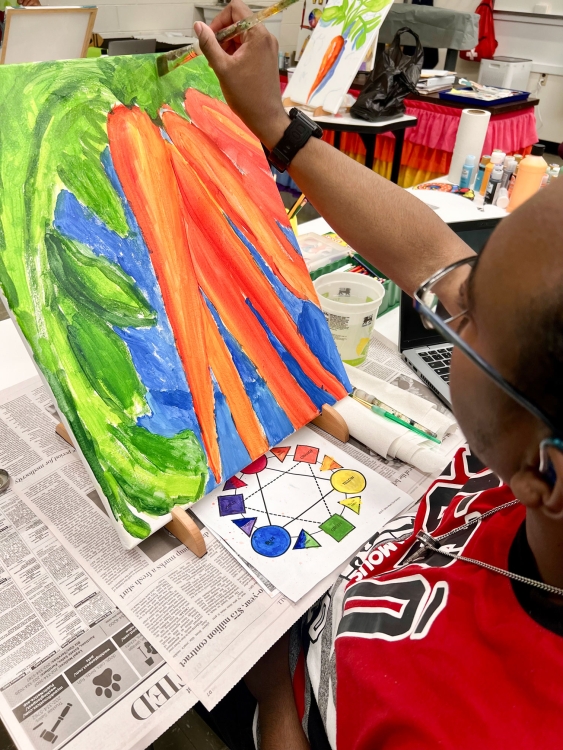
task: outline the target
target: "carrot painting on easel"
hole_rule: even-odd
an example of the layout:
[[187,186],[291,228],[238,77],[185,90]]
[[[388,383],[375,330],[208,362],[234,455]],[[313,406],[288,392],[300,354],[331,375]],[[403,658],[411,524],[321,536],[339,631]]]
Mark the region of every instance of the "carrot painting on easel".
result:
[[129,548],[169,521],[173,505],[187,506],[221,484],[348,392],[349,385],[258,140],[224,104],[217,79],[201,57],[158,79],[154,55],[4,66],[0,70],[0,290],[112,515],[124,544]]
[[298,104],[306,105],[314,109],[321,108],[327,113],[336,114],[341,106],[344,99],[371,46],[375,43],[380,27],[394,0],[328,0],[320,19],[299,59],[299,63],[284,93],[284,97]]

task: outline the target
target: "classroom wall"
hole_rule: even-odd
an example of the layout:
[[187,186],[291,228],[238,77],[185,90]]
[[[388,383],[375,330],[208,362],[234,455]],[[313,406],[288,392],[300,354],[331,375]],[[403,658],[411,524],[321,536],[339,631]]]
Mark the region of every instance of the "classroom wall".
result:
[[[94,31],[97,33],[111,35],[112,31],[118,36],[126,36],[133,32],[172,31],[192,32],[193,3],[185,0],[95,0],[98,10]],[[51,6],[68,5],[68,0],[41,0],[42,4]]]
[[[136,33],[179,31],[187,35],[193,35],[193,10],[195,4],[201,5],[203,0],[95,0],[98,10],[94,31],[106,36],[127,36]],[[283,12],[280,36],[280,50],[291,52],[296,49],[297,38],[302,16],[302,3],[298,2]],[[68,5],[68,0],[42,0],[43,5]],[[209,4],[213,4],[213,0],[209,0]]]

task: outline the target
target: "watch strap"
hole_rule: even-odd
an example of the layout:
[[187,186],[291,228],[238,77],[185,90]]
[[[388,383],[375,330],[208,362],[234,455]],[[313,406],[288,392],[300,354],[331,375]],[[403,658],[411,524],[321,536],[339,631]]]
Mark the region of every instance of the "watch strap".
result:
[[269,152],[265,149],[268,160],[281,172],[285,171],[295,156],[299,151],[308,141],[312,137],[320,138],[324,132],[321,127],[316,123],[296,108],[292,108],[288,114],[292,120],[277,145]]

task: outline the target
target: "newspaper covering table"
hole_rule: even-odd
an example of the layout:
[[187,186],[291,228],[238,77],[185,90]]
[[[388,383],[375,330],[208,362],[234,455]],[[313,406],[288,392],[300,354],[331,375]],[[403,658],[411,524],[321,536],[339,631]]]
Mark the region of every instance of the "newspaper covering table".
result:
[[0,464],[14,477],[10,489],[0,496],[0,715],[21,750],[67,747],[73,750],[98,750],[102,736],[104,750],[120,750],[124,747],[143,749],[183,715],[197,700],[152,645],[118,609],[23,498],[26,488],[46,481],[54,473],[76,482],[80,471],[73,450],[53,432],[55,422],[47,396],[38,379],[25,386],[2,392],[0,412]]
[[[39,524],[66,553],[69,566],[73,565],[92,581],[97,596],[104,602],[113,601],[149,642],[157,643],[159,652],[196,696],[209,708],[214,706],[292,624],[328,588],[338,575],[337,570],[296,605],[280,595],[272,597],[207,530],[203,530],[208,552],[200,560],[163,528],[131,551],[123,548],[81,463],[71,448],[54,433],[56,415],[39,380],[34,379],[0,393],[0,423],[3,437],[0,462],[12,475],[12,487],[2,498],[0,508],[9,503],[32,522]],[[76,637],[88,627],[68,605],[65,637]],[[49,646],[39,644],[33,653],[36,660],[47,653]],[[56,623],[63,620],[62,604]]]

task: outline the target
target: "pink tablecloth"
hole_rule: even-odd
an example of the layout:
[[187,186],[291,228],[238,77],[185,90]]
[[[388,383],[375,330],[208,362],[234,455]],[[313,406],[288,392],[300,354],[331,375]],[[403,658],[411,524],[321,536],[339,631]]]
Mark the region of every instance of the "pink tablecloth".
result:
[[[448,173],[462,110],[437,103],[415,99],[405,99],[406,112],[418,118],[417,126],[406,129],[399,180],[399,185],[406,187],[436,178]],[[493,149],[500,149],[509,154],[517,153],[526,154],[538,139],[534,107],[530,106],[512,113],[491,115],[483,152],[489,155]],[[393,133],[389,132],[377,136],[373,170],[386,177],[390,177],[395,138]],[[351,157],[363,163],[365,156],[365,148],[359,136],[353,133],[342,133],[340,149]],[[330,143],[334,142],[334,133],[326,130],[323,139]],[[282,93],[286,85],[286,80],[280,79]],[[351,91],[357,97],[358,91]]]
[[[462,110],[455,108],[424,101],[406,99],[407,113],[418,118],[418,126],[406,130],[405,140],[434,149],[453,152],[457,132]],[[513,113],[493,115],[490,121],[483,152],[489,155],[495,147],[509,153],[517,153],[521,149],[529,147],[538,140],[534,107],[530,107]]]

